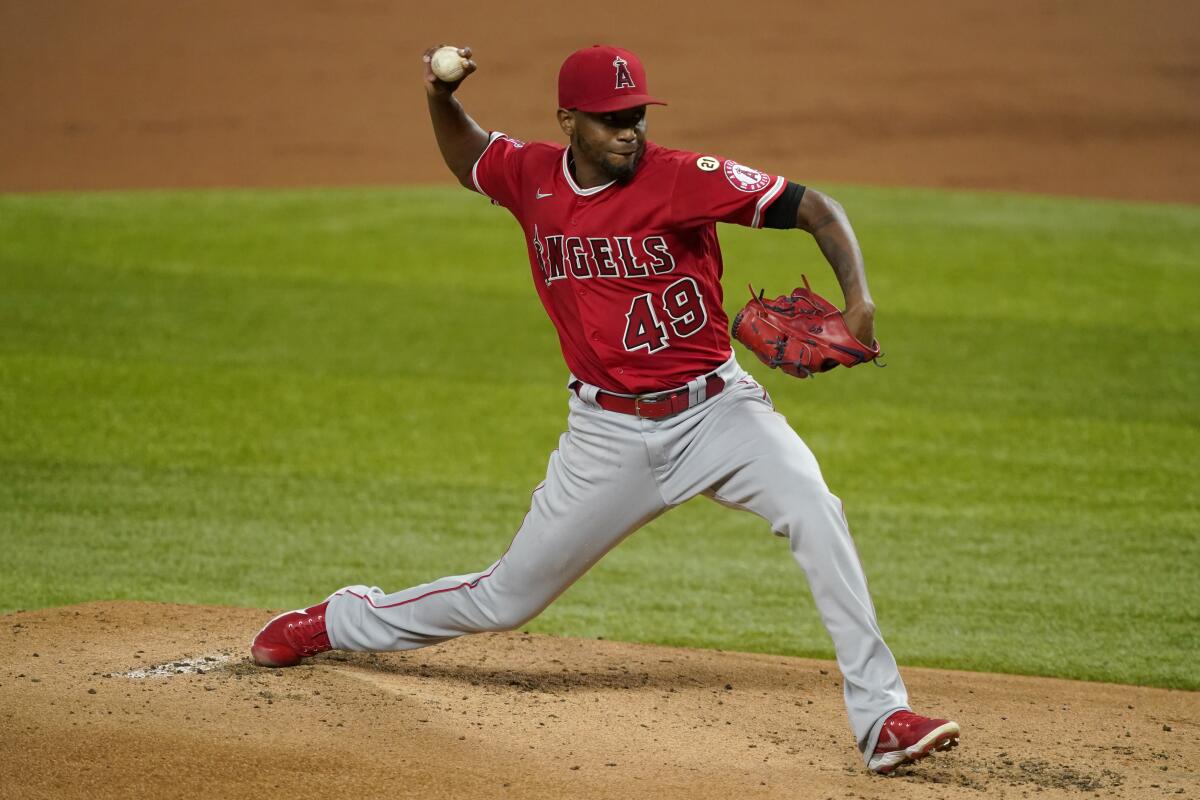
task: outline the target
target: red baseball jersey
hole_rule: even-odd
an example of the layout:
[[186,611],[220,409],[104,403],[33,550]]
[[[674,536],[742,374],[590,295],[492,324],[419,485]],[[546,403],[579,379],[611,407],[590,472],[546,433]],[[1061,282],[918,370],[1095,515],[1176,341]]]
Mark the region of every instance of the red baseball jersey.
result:
[[760,228],[767,208],[781,195],[786,180],[725,159],[648,144],[631,181],[581,189],[568,168],[569,147],[544,142],[526,143],[495,132],[470,173],[475,189],[514,214],[524,231],[535,284],[542,303],[556,329],[567,366],[578,379],[613,392],[642,394],[680,387],[696,376],[712,371],[732,355],[721,285],[723,265],[714,223],[722,221]]

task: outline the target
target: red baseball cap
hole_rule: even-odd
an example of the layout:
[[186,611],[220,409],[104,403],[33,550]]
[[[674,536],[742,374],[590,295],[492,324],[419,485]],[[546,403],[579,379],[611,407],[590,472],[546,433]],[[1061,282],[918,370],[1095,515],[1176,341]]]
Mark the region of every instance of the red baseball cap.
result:
[[663,101],[648,95],[645,69],[637,56],[627,50],[612,46],[594,45],[575,52],[568,56],[560,68],[558,90],[559,107],[597,113],[616,111],[650,104],[667,105]]

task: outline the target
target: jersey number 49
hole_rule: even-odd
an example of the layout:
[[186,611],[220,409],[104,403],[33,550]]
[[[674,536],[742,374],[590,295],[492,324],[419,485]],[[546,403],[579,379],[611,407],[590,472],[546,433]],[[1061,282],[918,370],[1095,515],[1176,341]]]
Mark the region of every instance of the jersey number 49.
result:
[[[702,297],[694,279],[685,276],[668,286],[657,303],[667,317],[674,335],[680,338],[689,337],[703,329],[708,319]],[[633,298],[629,311],[626,315],[627,322],[623,339],[625,350],[632,352],[643,348],[650,354],[669,347],[670,337],[667,327],[660,320],[652,293],[644,293]]]

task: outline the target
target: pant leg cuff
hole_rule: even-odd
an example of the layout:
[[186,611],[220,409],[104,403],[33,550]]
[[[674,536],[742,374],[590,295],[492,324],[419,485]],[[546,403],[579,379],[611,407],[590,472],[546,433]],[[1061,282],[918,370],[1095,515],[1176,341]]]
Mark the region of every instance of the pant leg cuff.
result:
[[861,751],[865,765],[869,766],[869,761],[875,750],[883,726],[887,719],[894,713],[901,710],[912,711],[908,706],[898,706],[888,710],[879,717],[872,726],[868,734],[865,742],[861,744]]

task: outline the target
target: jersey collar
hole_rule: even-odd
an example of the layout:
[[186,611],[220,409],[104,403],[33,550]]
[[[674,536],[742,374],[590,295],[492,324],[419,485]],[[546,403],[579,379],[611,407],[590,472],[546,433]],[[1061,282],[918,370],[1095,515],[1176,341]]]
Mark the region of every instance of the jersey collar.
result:
[[616,183],[615,179],[605,184],[585,189],[580,188],[576,183],[570,171],[568,160],[570,152],[570,148],[568,145],[564,150],[562,160],[562,172],[568,184],[576,195],[585,196],[595,195]]

